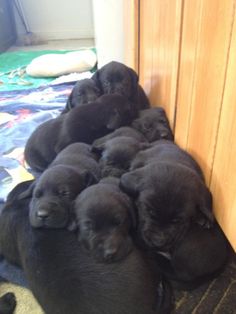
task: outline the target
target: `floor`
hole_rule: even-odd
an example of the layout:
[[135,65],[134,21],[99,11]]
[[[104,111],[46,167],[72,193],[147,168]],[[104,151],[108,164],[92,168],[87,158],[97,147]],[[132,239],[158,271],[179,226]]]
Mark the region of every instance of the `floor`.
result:
[[94,39],[90,38],[92,39],[83,39],[63,40],[59,40],[43,41],[45,42],[35,40],[35,41],[32,40],[33,45],[23,45],[23,43],[22,42],[20,46],[16,44],[8,49],[8,52],[15,51],[26,51],[47,50],[78,50],[76,49],[95,47],[95,44]]

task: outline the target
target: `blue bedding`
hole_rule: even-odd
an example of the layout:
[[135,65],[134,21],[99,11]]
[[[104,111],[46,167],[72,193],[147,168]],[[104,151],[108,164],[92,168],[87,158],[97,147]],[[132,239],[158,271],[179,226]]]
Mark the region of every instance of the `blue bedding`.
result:
[[27,139],[37,126],[46,121],[59,115],[64,107],[68,97],[75,83],[74,82],[57,85],[41,87],[36,89],[32,89],[0,92],[0,202],[4,202],[9,192],[14,186],[20,182],[32,179],[33,177],[24,159],[24,149]]

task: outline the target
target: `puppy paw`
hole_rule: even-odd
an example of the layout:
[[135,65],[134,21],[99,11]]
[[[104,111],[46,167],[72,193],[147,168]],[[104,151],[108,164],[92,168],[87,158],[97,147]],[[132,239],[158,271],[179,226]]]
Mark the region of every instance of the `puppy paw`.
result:
[[8,293],[7,293],[0,298],[0,313],[3,314],[11,314],[13,313],[16,306],[16,299],[14,294],[10,292]]

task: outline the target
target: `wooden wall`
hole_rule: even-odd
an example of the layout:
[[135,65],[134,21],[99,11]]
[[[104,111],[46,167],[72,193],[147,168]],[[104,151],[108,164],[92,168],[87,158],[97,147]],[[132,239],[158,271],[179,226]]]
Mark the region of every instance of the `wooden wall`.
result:
[[138,65],[140,82],[149,96],[153,106],[159,105],[165,108],[175,133],[175,139],[178,144],[189,151],[199,162],[205,174],[207,183],[213,193],[215,213],[218,220],[227,236],[236,250],[236,95],[236,15],[235,11],[236,1],[232,0],[141,0],[136,2],[139,6],[139,21],[138,25],[139,33],[138,44],[139,50]]

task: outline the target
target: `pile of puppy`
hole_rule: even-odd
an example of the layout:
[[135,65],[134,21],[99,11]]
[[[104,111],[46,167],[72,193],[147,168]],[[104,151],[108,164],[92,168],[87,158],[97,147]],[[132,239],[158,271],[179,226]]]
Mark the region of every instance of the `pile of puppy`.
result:
[[215,220],[212,211],[212,196],[205,183],[203,173],[195,160],[173,142],[173,135],[164,110],[159,107],[151,108],[148,100],[138,81],[138,76],[133,70],[118,62],[111,62],[95,72],[92,78],[78,81],[73,90],[61,115],[40,125],[29,138],[25,150],[25,157],[36,176],[36,180],[21,183],[10,192],[0,218],[0,252],[10,262],[22,267],[31,289],[46,314],[129,314],[170,313],[173,309],[172,286],[179,289],[192,289],[213,278],[221,272],[226,262],[229,248],[228,243]]

